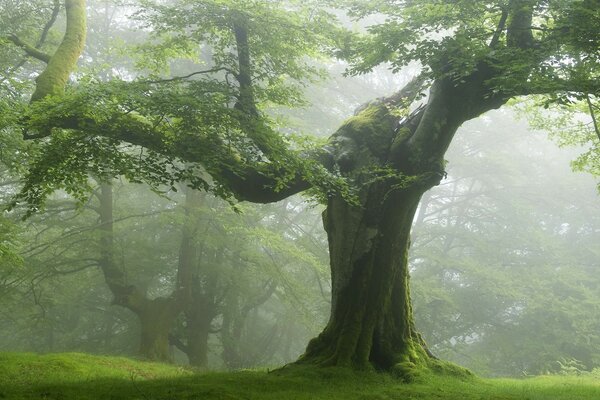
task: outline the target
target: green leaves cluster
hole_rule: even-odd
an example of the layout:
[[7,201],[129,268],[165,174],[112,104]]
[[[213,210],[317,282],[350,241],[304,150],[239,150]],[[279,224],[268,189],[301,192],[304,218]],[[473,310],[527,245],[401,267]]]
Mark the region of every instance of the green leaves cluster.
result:
[[195,64],[206,69],[217,69],[222,72],[220,79],[226,79],[228,75],[240,74],[234,31],[236,25],[242,25],[248,32],[252,63],[252,79],[258,102],[290,105],[302,103],[302,88],[305,83],[322,75],[321,69],[311,60],[322,56],[333,48],[341,31],[335,24],[335,18],[314,1],[296,1],[276,2],[261,0],[224,0],[200,1],[180,0],[173,2],[149,1],[142,1],[137,17],[146,28],[152,30],[153,41],[139,48],[142,55],[142,66],[150,66],[150,62],[160,61],[163,68],[169,66],[169,62],[175,58],[191,58]]

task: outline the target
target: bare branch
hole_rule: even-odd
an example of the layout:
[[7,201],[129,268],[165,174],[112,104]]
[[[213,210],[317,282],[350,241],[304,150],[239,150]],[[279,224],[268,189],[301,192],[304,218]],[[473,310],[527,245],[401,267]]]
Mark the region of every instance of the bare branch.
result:
[[49,31],[56,21],[57,18],[60,11],[61,3],[60,5],[60,0],[54,0],[53,10],[50,18],[45,25],[43,29],[39,39],[35,47],[38,49],[42,46],[46,39]]
[[158,80],[153,80],[141,81],[141,83],[152,84],[165,83],[169,82],[185,80],[197,75],[213,73],[224,71],[231,73],[234,73],[227,68],[224,67],[214,68],[206,70],[198,71],[189,74],[184,76],[179,76],[171,78]]

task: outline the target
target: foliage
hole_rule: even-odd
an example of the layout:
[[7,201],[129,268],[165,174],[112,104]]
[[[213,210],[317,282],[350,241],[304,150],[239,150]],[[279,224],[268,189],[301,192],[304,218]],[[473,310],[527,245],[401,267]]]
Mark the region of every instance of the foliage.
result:
[[499,112],[466,126],[449,153],[449,180],[425,196],[413,232],[412,279],[417,323],[434,352],[482,374],[501,375],[539,374],[558,371],[560,359],[577,359],[588,372],[600,363],[591,349],[600,346],[595,315],[600,312],[596,288],[599,284],[595,270],[598,253],[596,249],[598,221],[595,217],[598,198],[591,188],[589,176],[571,174],[567,167],[570,154],[556,149],[536,132],[529,132],[506,112]]
[[[369,28],[370,35],[357,42],[349,52],[354,61],[352,73],[363,73],[382,63],[389,63],[396,72],[413,61],[419,62],[433,77],[450,76],[457,82],[463,82],[464,77],[486,64],[505,71],[503,75],[490,82],[500,91],[505,91],[512,95],[538,93],[548,93],[554,101],[563,101],[568,95],[579,95],[597,92],[599,42],[597,32],[589,32],[589,27],[596,26],[600,14],[597,0],[573,1],[464,1],[442,2],[432,0],[406,1],[383,1],[375,3],[350,0],[346,2],[355,16],[360,17],[381,13],[386,17],[385,22],[372,24]],[[525,27],[517,27],[519,9],[532,10],[531,23]]]
[[540,99],[520,103],[516,105],[517,109],[526,116],[531,126],[535,129],[543,130],[548,133],[549,137],[561,147],[573,147],[582,152],[571,164],[574,171],[581,171],[589,173],[595,177],[600,177],[600,131],[598,125],[598,115],[599,107],[597,97],[589,95],[583,100],[571,99],[567,104],[551,105],[546,103],[544,107],[539,107]]

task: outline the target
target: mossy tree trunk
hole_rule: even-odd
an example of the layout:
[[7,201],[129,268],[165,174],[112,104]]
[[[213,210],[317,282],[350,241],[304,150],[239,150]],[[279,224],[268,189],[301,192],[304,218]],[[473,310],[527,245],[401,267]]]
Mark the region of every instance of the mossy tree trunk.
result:
[[404,102],[410,103],[418,87],[414,82],[393,96],[370,103],[342,125],[331,139],[332,160],[339,170],[353,180],[358,190],[358,200],[354,204],[338,196],[329,199],[323,219],[329,242],[332,283],[332,305],[330,319],[323,332],[310,342],[299,362],[394,371],[405,378],[418,368],[430,365],[434,358],[415,329],[410,296],[408,258],[412,222],[423,194],[443,178],[444,155],[457,129],[463,122],[503,103],[506,99],[481,96],[479,102],[459,101],[454,99],[469,99],[464,95],[486,79],[482,71],[481,76],[473,75],[471,81],[459,86],[445,80],[434,82],[427,104],[400,121],[397,112]]
[[152,360],[168,362],[172,362],[172,357],[169,344],[169,334],[178,315],[181,311],[181,307],[175,297],[164,298],[160,297],[153,299],[145,299],[142,309],[136,312],[139,318],[141,328],[139,354],[145,358]]
[[[345,123],[333,137],[330,144],[331,160],[325,161],[327,167],[337,169],[354,181],[359,200],[354,204],[336,196],[329,200],[324,220],[330,243],[333,293],[331,318],[321,335],[310,343],[300,362],[396,370],[404,374],[415,366],[429,363],[431,357],[414,327],[409,291],[407,258],[411,224],[421,195],[442,178],[445,152],[459,126],[464,122],[501,105],[512,96],[521,93],[515,83],[506,94],[501,87],[493,86],[493,79],[509,74],[517,82],[528,83],[529,69],[511,70],[495,62],[492,50],[488,59],[483,58],[468,72],[461,74],[436,61],[437,80],[433,83],[427,104],[405,119],[399,119],[397,111],[406,107],[416,96],[410,85],[394,96],[374,102]],[[160,131],[155,131],[150,124],[123,115],[107,123],[91,123],[75,111],[73,115],[65,114],[48,121],[43,128],[62,128],[87,131],[91,135],[108,136],[192,162],[205,162],[197,147],[187,145],[185,134],[177,144],[165,143]],[[61,45],[65,62],[56,54],[38,80],[33,100],[60,93],[82,49],[85,15],[82,11],[83,0],[64,0],[67,7],[67,34]],[[311,184],[300,174],[279,191],[272,190],[280,183],[259,167],[244,164],[239,170],[213,169],[214,176],[243,199],[256,202],[276,201],[308,188]],[[269,155],[274,150],[281,150],[281,143],[265,139],[255,111],[251,81],[246,79],[252,71],[247,27],[240,16],[234,27],[240,65],[238,77],[240,98],[236,106],[242,117],[247,117],[246,132],[260,150]],[[509,2],[506,16],[501,20],[498,33],[507,32],[506,46],[528,51],[534,46],[531,25],[534,2],[524,0]],[[143,296],[133,287],[127,286],[122,273],[109,266],[105,275],[118,303],[129,304],[131,309],[142,310]],[[498,44],[498,34],[489,44],[492,49]],[[42,134],[48,136],[51,129],[45,129]],[[233,156],[230,165],[237,165]]]
[[47,62],[47,66],[44,70],[36,79],[36,89],[32,96],[31,101],[35,101],[40,100],[47,96],[54,95],[59,95],[63,93],[67,82],[70,75],[75,68],[78,60],[83,51],[85,43],[87,31],[86,24],[86,0],[65,0],[64,3],[67,18],[65,34],[58,48],[52,56],[44,55],[37,57],[43,61]]
[[414,327],[409,290],[407,259],[411,223],[421,195],[426,188],[415,188],[408,190],[394,190],[386,182],[370,186],[363,207],[350,205],[340,198],[330,200],[324,216],[324,223],[330,243],[332,279],[332,307],[330,321],[321,335],[310,343],[303,359],[313,359],[320,364],[364,367],[371,364],[381,369],[389,369],[399,363],[406,362],[417,363],[428,355],[421,350],[423,343]]

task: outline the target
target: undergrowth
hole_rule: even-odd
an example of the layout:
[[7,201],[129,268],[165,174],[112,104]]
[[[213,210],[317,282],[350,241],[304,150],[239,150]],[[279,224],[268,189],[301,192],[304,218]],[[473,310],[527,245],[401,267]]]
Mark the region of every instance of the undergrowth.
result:
[[308,366],[294,366],[275,371],[201,372],[175,366],[137,361],[125,358],[96,356],[74,353],[40,355],[15,353],[0,353],[0,399],[45,399],[68,400],[105,399],[175,400],[184,399],[275,399],[279,400],[338,399],[383,400],[387,399],[504,400],[596,400],[600,398],[600,379],[595,376],[544,376],[520,380],[510,379],[483,379],[466,375],[459,376],[446,374],[422,373],[411,384],[404,383],[390,375],[372,372],[359,373],[339,368],[315,368]]

